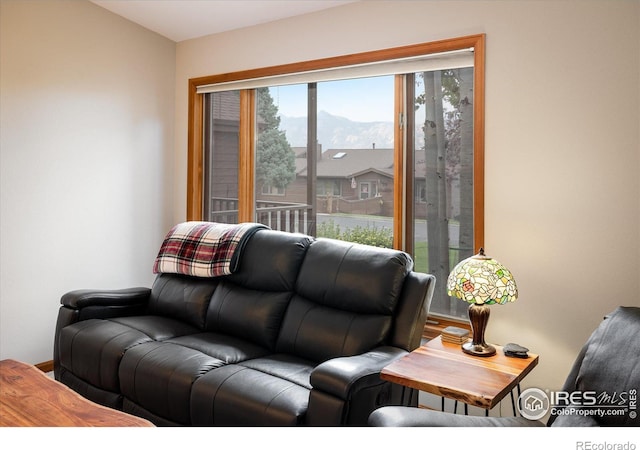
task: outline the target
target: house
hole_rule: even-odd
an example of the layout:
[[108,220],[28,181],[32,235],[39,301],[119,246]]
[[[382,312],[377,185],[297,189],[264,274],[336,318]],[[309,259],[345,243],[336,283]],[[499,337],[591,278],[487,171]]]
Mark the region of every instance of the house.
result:
[[[187,87],[189,78],[362,52],[479,33],[487,35],[486,84],[485,242],[489,253],[508,265],[517,278],[521,298],[513,304],[493,307],[488,341],[521,343],[540,355],[540,364],[524,384],[558,390],[582,344],[604,315],[620,304],[640,304],[640,131],[640,3],[635,0],[574,2],[393,1],[355,2],[331,9],[176,43],[87,1],[1,1],[0,6],[1,83],[0,320],[0,358],[13,358],[35,363],[51,359],[53,333],[60,295],[69,290],[88,287],[113,288],[151,284],[153,259],[168,228],[185,219],[187,174]],[[384,166],[365,173],[344,173],[347,178],[384,177]]]
[[[338,212],[352,214],[366,214],[392,216],[393,194],[393,149],[377,149],[329,149],[318,154],[317,171],[317,212],[330,214]],[[307,178],[306,149],[294,149],[296,156],[296,179],[281,191],[279,199],[284,202],[299,203],[306,203]],[[264,191],[257,200],[278,200],[273,196],[267,196]]]

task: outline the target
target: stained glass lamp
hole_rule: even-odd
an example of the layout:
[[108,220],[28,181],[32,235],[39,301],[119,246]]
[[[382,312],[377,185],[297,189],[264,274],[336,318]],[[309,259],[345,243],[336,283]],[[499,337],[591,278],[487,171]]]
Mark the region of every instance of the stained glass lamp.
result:
[[516,301],[518,293],[516,283],[510,271],[496,260],[485,255],[483,247],[478,254],[464,260],[457,264],[449,275],[447,282],[447,294],[470,303],[468,311],[472,332],[472,339],[462,345],[462,350],[466,353],[477,356],[490,356],[496,353],[496,348],[485,342],[484,334],[490,313],[489,305],[496,304],[503,304]]

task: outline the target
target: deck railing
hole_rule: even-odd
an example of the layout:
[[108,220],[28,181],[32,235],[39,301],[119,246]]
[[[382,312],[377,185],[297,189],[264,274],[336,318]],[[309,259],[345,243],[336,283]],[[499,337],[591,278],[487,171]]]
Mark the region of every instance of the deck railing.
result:
[[[308,234],[311,232],[311,226],[314,222],[312,207],[306,204],[281,202],[267,201],[258,200],[256,203],[256,222],[266,225],[275,230]],[[227,223],[237,223],[238,219],[238,200],[231,198],[212,197],[210,210],[208,220],[216,222]]]

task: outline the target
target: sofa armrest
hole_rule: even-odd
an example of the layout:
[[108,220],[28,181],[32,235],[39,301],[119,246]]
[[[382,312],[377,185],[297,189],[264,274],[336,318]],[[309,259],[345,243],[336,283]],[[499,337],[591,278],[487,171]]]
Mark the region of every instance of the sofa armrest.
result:
[[385,406],[374,411],[370,414],[368,423],[370,426],[385,427],[543,427],[544,423],[537,421],[532,421],[522,417],[486,417],[462,415],[436,411],[421,408],[417,408],[398,406]]
[[310,382],[314,389],[320,390],[343,400],[348,400],[353,393],[367,387],[381,384],[380,371],[393,361],[407,354],[405,350],[395,347],[385,346],[363,354],[349,357],[340,357],[328,360],[317,366],[311,374]]
[[63,295],[60,301],[62,305],[60,309],[58,321],[60,326],[65,326],[71,323],[91,319],[105,319],[113,317],[138,315],[145,313],[150,297],[151,289],[143,287],[114,290],[92,290],[88,289],[71,291]]
[[66,307],[73,309],[80,309],[88,307],[121,307],[138,305],[147,303],[151,290],[148,288],[139,287],[134,288],[115,290],[91,290],[87,289],[70,291],[61,297],[61,304]]
[[311,426],[335,426],[340,425],[365,426],[372,411],[381,406],[392,404],[417,405],[417,394],[405,395],[405,390],[400,386],[381,379],[380,373],[385,366],[408,353],[403,349],[391,346],[384,346],[360,355],[330,359],[318,365],[311,373],[310,380],[312,386],[307,414],[307,424]]
[[62,296],[60,302],[62,306],[60,307],[56,323],[54,341],[54,371],[58,380],[60,375],[60,362],[58,341],[61,330],[72,323],[92,319],[104,319],[121,316],[130,316],[140,314],[146,310],[150,295],[152,289],[141,287],[113,290],[91,290],[87,289],[70,291]]

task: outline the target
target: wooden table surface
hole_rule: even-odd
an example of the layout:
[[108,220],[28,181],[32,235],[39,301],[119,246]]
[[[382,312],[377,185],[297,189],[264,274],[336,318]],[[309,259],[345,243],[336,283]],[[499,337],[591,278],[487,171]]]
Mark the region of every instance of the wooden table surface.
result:
[[149,427],[154,426],[151,422],[119,411],[96,404],[84,398],[66,386],[50,378],[34,366],[13,360],[1,360],[0,365],[0,427],[26,427],[30,426],[49,427],[78,427],[83,426],[106,427]]
[[385,380],[490,410],[499,403],[538,363],[538,355],[529,353],[528,359],[505,357],[502,346],[495,346],[498,353],[489,357],[478,357],[465,354],[459,345],[442,342],[441,338],[437,337],[405,356],[385,367],[381,373],[381,378]]

